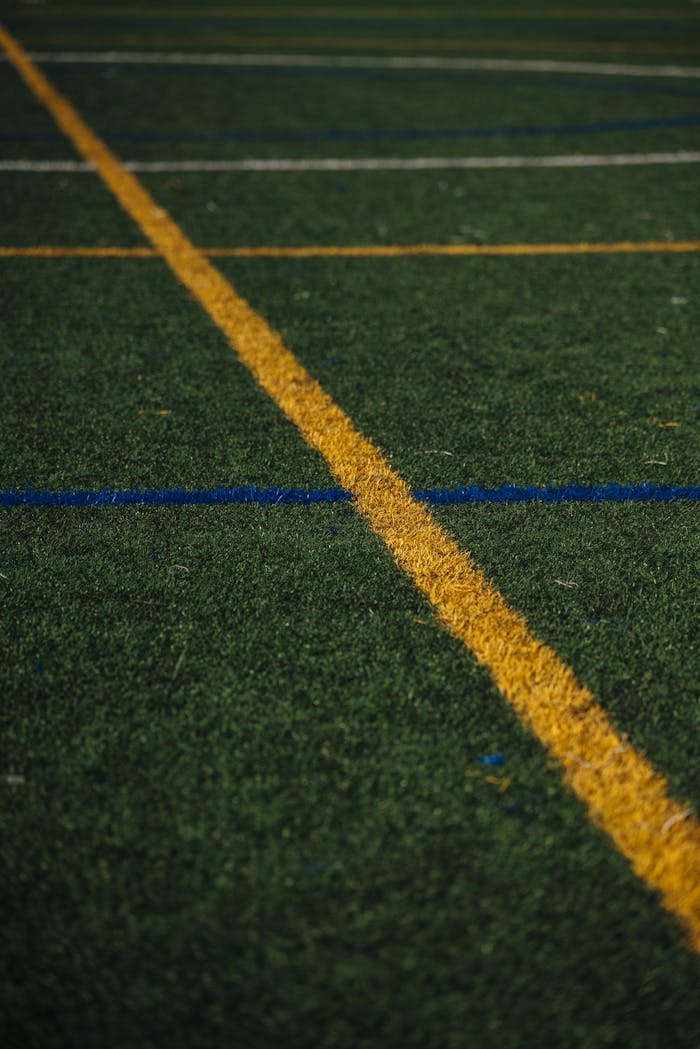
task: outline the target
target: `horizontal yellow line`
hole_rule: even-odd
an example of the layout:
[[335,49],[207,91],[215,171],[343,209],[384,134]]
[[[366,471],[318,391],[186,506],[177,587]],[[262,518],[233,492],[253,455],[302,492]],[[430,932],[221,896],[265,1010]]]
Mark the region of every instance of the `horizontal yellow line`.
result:
[[594,243],[506,244],[498,245],[440,244],[320,246],[215,248],[203,249],[209,257],[267,257],[271,258],[356,257],[396,257],[430,255],[453,256],[508,256],[629,253],[642,252],[690,252],[700,250],[700,241],[649,241],[643,242]]
[[691,809],[670,797],[668,780],[618,732],[592,694],[552,649],[538,641],[485,575],[411,493],[408,485],[392,468],[385,455],[354,424],[270,328],[101,141],[7,32],[0,27],[0,44],[28,85],[85,158],[91,162],[112,192],[185,287],[192,293],[266,392],[311,445],[321,453],[343,487],[354,493],[354,504],[385,543],[397,563],[435,607],[444,625],[468,646],[522,719],[563,766],[568,783],[586,806],[592,819],[605,829],[642,879],[661,895],[664,905],[684,923],[690,946],[700,952],[700,824]]
[[[599,255],[649,253],[690,253],[700,251],[700,240],[679,241],[626,241],[607,243],[559,243],[478,245],[470,244],[351,245],[267,246],[218,247],[200,248],[201,253],[211,258],[375,258],[425,256],[469,257],[486,256]],[[43,246],[24,247],[0,246],[0,258],[159,258],[159,253],[152,247],[85,246],[77,247]]]
[[[683,8],[666,9],[662,11],[652,9],[606,8],[581,8],[559,7],[531,9],[512,7],[496,9],[487,7],[433,8],[391,7],[330,7],[309,5],[287,8],[276,6],[216,6],[172,5],[155,7],[134,5],[99,5],[88,9],[72,5],[52,5],[48,13],[53,17],[71,16],[149,18],[158,17],[162,19],[192,17],[233,20],[243,18],[270,19],[327,19],[356,21],[379,20],[427,20],[481,18],[493,20],[595,20],[668,20],[672,18],[691,19],[700,17],[700,12]],[[36,15],[45,17],[47,11],[41,8],[21,5],[21,15]]]
[[668,54],[700,54],[700,44],[680,42],[670,43],[615,41],[555,40],[504,40],[497,37],[482,39],[447,37],[437,38],[300,35],[198,34],[152,34],[144,33],[88,34],[80,33],[30,34],[24,38],[28,46],[36,47],[71,46],[89,47],[94,46],[159,46],[194,47],[283,49],[370,50],[392,51],[467,52],[474,51],[530,53],[596,53],[631,53],[655,55]]
[[153,248],[130,247],[64,247],[46,246],[24,247],[0,247],[0,258],[154,258],[158,256]]

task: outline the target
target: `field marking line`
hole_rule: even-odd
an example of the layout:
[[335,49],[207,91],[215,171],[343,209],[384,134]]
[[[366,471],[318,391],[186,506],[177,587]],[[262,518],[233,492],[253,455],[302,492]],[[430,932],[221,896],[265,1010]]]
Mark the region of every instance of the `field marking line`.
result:
[[279,258],[351,257],[375,257],[380,258],[431,255],[459,257],[618,254],[678,252],[694,252],[700,250],[700,240],[670,242],[664,241],[602,243],[522,244],[483,245],[467,244],[441,244],[330,246],[270,247],[210,248],[205,251],[210,257]]
[[[207,505],[247,504],[281,506],[347,503],[354,497],[351,492],[338,488],[288,488],[241,485],[203,489],[168,488],[156,489],[86,489],[51,490],[31,488],[19,489],[0,489],[0,507],[36,506]],[[558,504],[565,503],[669,503],[679,501],[700,502],[700,485],[676,486],[647,483],[625,485],[613,482],[597,486],[573,485],[542,487],[505,484],[497,488],[484,488],[474,485],[441,489],[429,488],[414,492],[414,499],[431,505],[450,506],[482,504],[511,505],[518,503]]]
[[43,51],[30,53],[31,59],[44,63],[226,66],[262,68],[269,67],[331,69],[408,70],[436,70],[582,74],[662,78],[700,78],[700,66],[648,65],[599,62],[486,58],[461,58],[438,56],[335,56],[306,54],[234,53],[211,52],[111,51]]
[[[517,7],[502,8],[497,10],[488,7],[442,8],[415,8],[387,7],[363,8],[302,5],[290,8],[268,6],[236,5],[232,7],[215,6],[171,5],[167,8],[132,5],[101,5],[86,12],[84,8],[61,4],[52,6],[50,14],[54,16],[88,15],[92,17],[143,17],[178,18],[194,16],[208,18],[235,19],[239,18],[307,20],[313,18],[357,21],[380,20],[455,20],[474,18],[483,18],[491,20],[593,20],[643,20],[663,21],[676,20],[689,21],[700,17],[700,12],[678,7],[662,13],[650,9],[600,8],[578,8],[562,7],[525,9]],[[40,9],[24,8],[21,15],[42,15],[46,13]]]
[[469,648],[520,717],[564,768],[566,781],[586,807],[593,822],[608,833],[642,880],[661,895],[662,904],[684,925],[689,947],[700,952],[700,822],[687,805],[670,798],[668,780],[614,728],[609,717],[556,653],[531,634],[522,615],[512,609],[492,583],[422,505],[380,451],[327,394],[266,323],[237,292],[82,119],[68,100],[61,96],[13,37],[0,25],[0,44],[25,82],[86,159],[94,163],[101,177],[182,283],[201,304],[250,372],[310,445],[321,453],[343,488],[353,492],[355,506],[438,613],[443,624]]
[[[132,172],[151,173],[168,172],[177,173],[276,172],[372,171],[477,170],[506,170],[646,166],[700,163],[700,151],[679,150],[670,152],[606,154],[578,154],[539,156],[406,157],[342,158],[249,158],[233,160],[122,161],[124,168]],[[43,173],[91,173],[95,171],[94,165],[81,161],[12,159],[0,161],[0,172]]]
[[154,248],[142,247],[95,246],[77,247],[36,246],[30,247],[12,247],[0,246],[0,258],[131,258],[160,258],[159,254]]
[[[627,241],[607,243],[461,244],[344,245],[200,247],[199,251],[208,258],[285,259],[321,258],[396,258],[420,256],[481,257],[636,254],[655,253],[691,253],[700,251],[700,240],[681,241]],[[161,254],[153,248],[108,246],[0,246],[0,258],[158,258]]]
[[[700,43],[674,43],[656,44],[652,42],[560,40],[494,39],[455,38],[328,36],[289,35],[283,36],[220,33],[215,35],[200,34],[196,36],[177,34],[114,33],[110,34],[83,34],[82,39],[86,44],[98,47],[140,46],[187,47],[194,43],[200,46],[250,48],[286,48],[290,49],[313,48],[348,50],[467,52],[474,51],[501,51],[513,53],[540,53],[684,55],[700,54]],[[76,33],[38,33],[26,35],[25,39],[35,48],[70,46],[76,39]]]

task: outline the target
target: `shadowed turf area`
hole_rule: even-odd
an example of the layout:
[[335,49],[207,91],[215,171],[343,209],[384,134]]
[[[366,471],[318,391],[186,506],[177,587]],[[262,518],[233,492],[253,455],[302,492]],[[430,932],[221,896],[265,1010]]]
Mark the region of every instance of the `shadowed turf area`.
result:
[[[562,771],[401,570],[351,503],[309,505],[2,507],[0,541],[2,748],[0,1035],[8,1049],[215,1049],[616,1047],[692,1049],[700,1043],[699,964],[683,930],[562,780]],[[660,242],[654,252],[579,256],[214,259],[216,265],[415,490],[469,486],[700,484],[699,247],[674,254],[662,246],[700,237],[698,163],[559,170],[140,173],[136,176],[199,247]],[[591,3],[574,10],[519,4],[411,6],[45,3],[0,3],[0,19],[122,160],[527,156],[695,151],[700,143],[700,9],[695,4]],[[0,490],[338,488],[337,478],[236,359],[225,337],[159,258],[29,258],[0,250]],[[660,504],[469,505],[432,508],[433,514],[593,693],[622,735],[660,770],[688,814],[700,811],[697,611],[698,503],[689,499]],[[0,248],[144,247],[147,241],[95,173],[1,169]],[[686,66],[686,75],[465,70],[297,69],[290,60],[299,55],[427,55]],[[8,62],[0,65],[0,160],[81,160]],[[284,68],[146,65],[117,59],[122,51],[290,55]],[[56,58],[66,50],[115,53],[86,65]]]

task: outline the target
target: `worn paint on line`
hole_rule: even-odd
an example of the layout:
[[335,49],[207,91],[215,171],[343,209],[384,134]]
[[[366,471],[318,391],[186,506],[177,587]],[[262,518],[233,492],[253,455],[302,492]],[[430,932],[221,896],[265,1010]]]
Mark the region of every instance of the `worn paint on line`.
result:
[[[211,258],[260,258],[281,259],[346,257],[351,258],[394,258],[420,256],[474,257],[484,256],[499,257],[516,256],[637,254],[641,253],[691,253],[700,251],[700,240],[683,241],[660,241],[597,243],[509,244],[493,245],[453,244],[371,245],[344,245],[206,247],[197,249],[204,255]],[[159,258],[161,254],[153,248],[145,247],[89,246],[82,247],[36,246],[22,247],[0,246],[0,258]]]
[[[556,154],[548,156],[500,156],[444,157],[421,156],[417,157],[251,158],[234,160],[127,161],[124,166],[129,170],[147,173],[172,172],[183,173],[194,172],[268,172],[273,173],[393,171],[494,170],[585,168],[700,164],[700,151],[680,150],[669,152],[611,154]],[[0,171],[19,164],[23,161],[0,162]],[[26,162],[45,165],[41,170],[49,170],[48,165],[52,162]]]
[[564,767],[567,782],[587,806],[592,819],[608,833],[642,879],[660,893],[665,907],[684,923],[690,945],[700,952],[700,824],[688,806],[670,799],[668,780],[620,735],[588,689],[578,683],[572,669],[530,633],[522,616],[510,607],[486,576],[412,495],[406,482],[395,473],[381,451],[361,433],[285,346],[281,339],[233,288],[90,129],[71,105],[58,93],[9,34],[0,27],[0,44],[30,87],[84,156],[93,163],[115,196],[224,333],[242,361],[301,433],[325,458],[343,487],[354,492],[356,505],[405,571],[435,606],[444,625],[470,648],[517,712]]
[[18,247],[6,247],[0,246],[0,258],[155,258],[160,256],[152,247],[108,247],[104,246],[68,247],[42,246]]
[[690,66],[618,63],[547,59],[515,59],[412,55],[390,56],[366,55],[331,55],[294,53],[232,52],[216,52],[110,51],[59,51],[33,52],[31,58],[42,63],[103,64],[236,66],[264,68],[268,67],[329,69],[474,71],[581,74],[661,78],[700,78],[700,66]]
[[279,54],[269,53],[215,52],[111,51],[58,51],[32,52],[30,58],[42,63],[94,64],[181,65],[306,68],[393,70],[438,70],[582,74],[662,78],[700,78],[700,67],[688,66],[576,61],[428,56],[393,56],[331,55],[295,53]]
[[[416,157],[248,158],[237,160],[166,160],[154,161],[124,160],[123,165],[128,171],[149,173],[224,173],[267,172],[273,173],[341,171],[345,172],[364,171],[487,170],[548,169],[700,164],[700,150],[678,150],[677,151],[609,154],[556,154],[545,156],[518,156],[512,155],[456,157],[420,156]],[[35,173],[94,173],[94,166],[83,161],[18,159],[0,160],[0,172]]]
[[506,244],[502,245],[442,244],[331,246],[269,247],[214,248],[204,249],[210,257],[234,257],[303,258],[326,257],[402,257],[428,255],[437,255],[458,257],[500,256],[574,255],[634,253],[693,252],[700,250],[700,241],[651,241],[641,242],[548,244]]

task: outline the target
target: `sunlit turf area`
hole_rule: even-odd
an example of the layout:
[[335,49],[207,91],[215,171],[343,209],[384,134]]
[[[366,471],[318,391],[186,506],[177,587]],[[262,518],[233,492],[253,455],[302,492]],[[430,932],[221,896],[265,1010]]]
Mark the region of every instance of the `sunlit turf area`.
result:
[[[545,1046],[695,1049],[700,1043],[700,708],[697,610],[700,526],[700,6],[678,3],[425,5],[45,2],[0,2],[0,435],[2,658],[0,1041],[10,1049],[240,1049],[515,1049]],[[511,608],[551,656],[551,681],[512,625]],[[315,382],[345,414],[311,417]],[[76,129],[79,116],[119,159],[106,158]],[[440,563],[465,565],[449,599]],[[75,108],[59,128],[56,91]],[[382,452],[373,460],[357,430]]]

